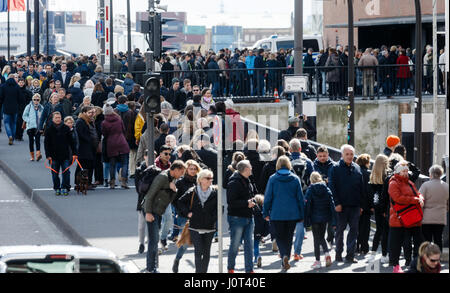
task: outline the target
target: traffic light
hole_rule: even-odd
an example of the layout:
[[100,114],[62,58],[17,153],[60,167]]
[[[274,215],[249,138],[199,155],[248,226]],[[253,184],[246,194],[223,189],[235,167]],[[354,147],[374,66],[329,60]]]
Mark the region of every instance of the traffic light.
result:
[[145,109],[147,113],[159,113],[161,112],[160,105],[161,102],[160,97],[160,84],[159,77],[152,75],[149,77],[147,74],[144,78],[145,81],[144,90]]
[[169,35],[165,34],[162,33],[163,25],[164,25],[168,22],[172,21],[176,21],[178,19],[172,18],[168,18],[162,17],[161,13],[157,13],[154,18],[154,38],[153,49],[155,58],[159,59],[162,55],[162,54],[168,50],[174,49],[171,47],[163,47],[163,42],[171,38],[175,38],[177,36],[173,35]]

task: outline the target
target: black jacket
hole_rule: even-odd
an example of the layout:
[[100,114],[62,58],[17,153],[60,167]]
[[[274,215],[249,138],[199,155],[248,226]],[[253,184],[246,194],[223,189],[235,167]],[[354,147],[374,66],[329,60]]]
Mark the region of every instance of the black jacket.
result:
[[335,162],[333,161],[329,158],[327,162],[323,163],[322,163],[317,159],[314,160],[313,165],[314,171],[319,172],[324,180],[327,179],[328,179],[331,168],[335,165]]
[[214,176],[213,184],[217,184],[217,151],[211,148],[203,148],[200,150],[196,150],[197,153],[203,163],[207,165],[209,169],[213,172]]
[[263,193],[265,193],[266,188],[268,181],[270,177],[271,176],[276,173],[276,164],[277,160],[273,160],[273,161],[266,162],[262,170],[258,183],[258,190],[262,192]]
[[76,129],[79,141],[78,157],[81,159],[90,160],[94,160],[95,158],[95,150],[93,142],[93,137],[92,137],[90,128],[94,126],[92,126],[88,125],[84,119],[80,118],[76,121],[75,128]]
[[338,164],[334,166],[331,170],[328,184],[333,194],[333,198],[336,206],[341,205],[344,207],[363,207],[363,199],[367,197],[366,192],[366,188],[361,170],[359,166],[353,162],[352,162],[351,166],[347,166],[345,162],[341,159]]
[[290,126],[288,129],[284,130],[279,133],[278,139],[282,139],[289,143],[291,139],[295,136],[296,133],[299,128],[300,127],[294,127]]
[[177,191],[177,195],[172,204],[175,208],[177,213],[184,217],[186,216],[181,215],[181,212],[178,207],[178,201],[190,188],[194,187],[197,183],[197,177],[190,177],[189,175],[185,174],[181,179],[176,182]]
[[[205,202],[203,206],[202,205],[199,198],[197,194],[197,186],[194,186],[187,191],[178,201],[177,205],[179,209],[182,216],[187,217],[188,213],[192,211],[192,216],[190,219],[190,228],[195,229],[204,229],[211,230],[216,229],[217,215],[217,198],[218,196],[217,189],[213,188],[209,197]],[[192,207],[190,206],[191,202],[192,198]]]
[[313,145],[311,145],[308,141],[304,140],[300,140],[302,153],[303,153],[312,161],[314,161],[317,157],[317,152]]
[[103,107],[104,105],[104,101],[108,100],[107,99],[107,93],[104,91],[97,91],[93,93],[91,98],[93,106]]
[[365,188],[364,196],[362,200],[362,204],[361,208],[366,212],[370,212],[370,210],[372,207],[373,206],[371,200],[369,185],[371,171],[364,167],[361,167],[361,172],[363,176],[363,180],[364,190]]
[[72,134],[70,130],[66,125],[62,124],[58,127],[53,124],[46,129],[44,143],[46,158],[50,157],[54,160],[61,161],[70,160],[71,154],[76,155],[76,147],[74,139]]
[[19,113],[19,106],[22,104],[26,104],[21,93],[20,88],[16,82],[13,78],[9,78],[0,88],[0,105],[2,105],[3,113],[9,115],[14,115]]
[[227,186],[227,192],[228,214],[229,216],[233,216],[245,218],[253,218],[252,208],[248,208],[248,201],[254,197],[254,191],[250,183],[249,179],[244,178],[239,172],[235,172],[231,177]]
[[[244,153],[247,159],[248,160],[249,160],[252,167],[252,174],[253,174],[250,178],[251,181],[255,184],[257,184],[257,180],[260,178],[265,162],[260,160],[260,156],[258,152],[254,150],[244,150]],[[259,190],[259,187],[256,193],[264,193],[264,190]]]

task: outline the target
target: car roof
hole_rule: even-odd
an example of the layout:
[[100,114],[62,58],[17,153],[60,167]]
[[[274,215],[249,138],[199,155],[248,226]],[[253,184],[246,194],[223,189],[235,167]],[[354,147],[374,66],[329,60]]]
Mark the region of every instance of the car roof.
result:
[[110,251],[98,248],[88,246],[70,245],[25,245],[21,246],[0,246],[0,260],[5,260],[29,258],[45,258],[48,254],[65,255],[69,255],[73,256],[77,258],[92,259],[107,259],[117,261],[118,259],[116,255]]

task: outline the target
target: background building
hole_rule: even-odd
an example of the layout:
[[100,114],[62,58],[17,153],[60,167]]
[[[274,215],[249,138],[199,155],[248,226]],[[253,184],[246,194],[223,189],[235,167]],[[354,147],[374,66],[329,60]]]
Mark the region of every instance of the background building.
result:
[[[379,47],[382,45],[401,45],[406,48],[415,48],[415,8],[414,1],[410,0],[359,0],[353,2],[354,8],[355,44],[358,48]],[[348,2],[345,0],[334,0],[332,1],[323,1],[323,32],[324,46],[335,46],[338,44],[345,45],[348,41],[348,33],[347,29],[348,17]],[[421,0],[422,17],[423,27],[423,45],[432,43],[432,0]],[[438,26],[444,26],[445,10],[444,2],[449,0],[437,1],[438,5],[437,9],[438,15]],[[439,48],[443,48],[444,44],[443,38],[439,38]],[[444,30],[440,28],[437,30]]]

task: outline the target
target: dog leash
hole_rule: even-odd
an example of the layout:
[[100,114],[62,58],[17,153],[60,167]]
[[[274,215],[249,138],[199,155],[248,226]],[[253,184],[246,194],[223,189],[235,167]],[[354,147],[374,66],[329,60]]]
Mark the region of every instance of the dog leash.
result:
[[[73,160],[71,164],[63,171],[61,173],[62,174],[69,170],[76,161],[78,165],[81,169],[82,170],[84,170],[79,161],[79,160],[74,157],[73,156]],[[60,173],[52,168],[51,166],[53,161],[51,159],[50,162],[50,166],[49,167],[46,163],[46,161],[44,161],[45,168],[49,169],[53,172],[59,175]]]

